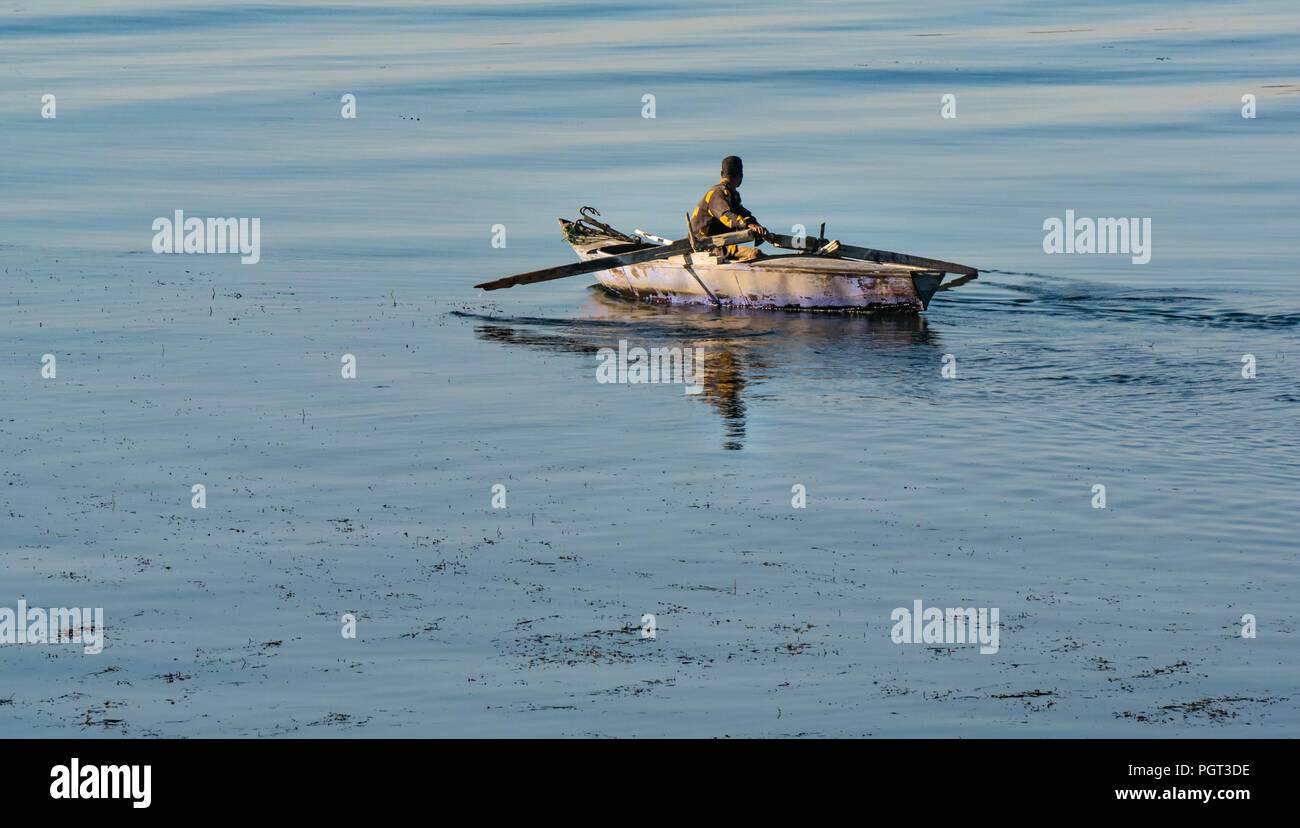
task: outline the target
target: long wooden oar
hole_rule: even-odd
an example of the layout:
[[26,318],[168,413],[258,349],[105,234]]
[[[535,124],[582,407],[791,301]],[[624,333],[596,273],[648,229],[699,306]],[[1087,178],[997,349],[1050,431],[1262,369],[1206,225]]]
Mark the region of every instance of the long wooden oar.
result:
[[[490,291],[514,286],[551,280],[635,264],[692,252],[692,241],[688,238],[675,241],[667,245],[616,255],[599,257],[592,260],[538,270],[507,277],[479,284],[474,287]],[[752,240],[752,234],[746,230],[707,237],[697,242],[701,249],[745,243]]]
[[[849,245],[841,243],[836,252],[840,255],[848,258],[865,260],[877,263],[890,263],[923,269],[934,270],[966,276],[978,276],[978,270],[964,265],[923,257]],[[774,234],[777,247],[816,250],[830,241],[823,238],[806,238],[804,247],[800,248],[791,236],[778,234]]]

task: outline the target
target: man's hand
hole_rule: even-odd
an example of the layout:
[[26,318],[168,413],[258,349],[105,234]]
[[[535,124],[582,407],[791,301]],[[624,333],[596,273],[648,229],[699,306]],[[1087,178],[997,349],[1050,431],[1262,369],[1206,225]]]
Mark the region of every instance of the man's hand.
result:
[[766,228],[756,222],[747,225],[747,229],[752,233],[757,240],[762,241],[774,242],[774,237]]

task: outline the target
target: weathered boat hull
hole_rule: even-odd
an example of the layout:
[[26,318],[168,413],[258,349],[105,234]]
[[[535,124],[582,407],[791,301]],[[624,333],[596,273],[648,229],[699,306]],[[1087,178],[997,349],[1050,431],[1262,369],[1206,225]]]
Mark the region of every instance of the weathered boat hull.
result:
[[[729,307],[811,310],[883,310],[917,312],[925,310],[945,274],[902,266],[804,254],[771,255],[752,261],[720,263],[712,252],[697,252],[599,271],[593,274],[602,286],[619,295],[643,301],[673,304],[705,304]],[[610,237],[588,235],[569,242],[583,261],[654,246],[631,243]]]

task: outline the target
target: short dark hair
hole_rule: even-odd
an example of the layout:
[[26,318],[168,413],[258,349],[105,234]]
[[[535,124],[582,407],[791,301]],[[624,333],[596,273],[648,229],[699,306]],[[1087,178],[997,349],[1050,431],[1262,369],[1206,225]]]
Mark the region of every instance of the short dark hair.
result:
[[731,178],[739,175],[743,175],[743,167],[741,158],[734,156],[728,156],[722,160],[721,167],[721,173],[723,177]]

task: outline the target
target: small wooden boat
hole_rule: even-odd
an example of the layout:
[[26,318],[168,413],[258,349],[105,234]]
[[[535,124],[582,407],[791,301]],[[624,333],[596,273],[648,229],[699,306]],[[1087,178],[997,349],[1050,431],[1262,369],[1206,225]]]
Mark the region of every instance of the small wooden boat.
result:
[[823,237],[824,224],[816,239],[769,234],[765,238],[785,253],[738,259],[719,258],[718,249],[756,240],[748,229],[701,238],[672,241],[637,231],[640,239],[621,232],[598,220],[599,212],[584,206],[577,221],[558,219],[566,238],[581,261],[527,272],[479,283],[474,287],[489,291],[590,273],[609,291],[628,298],[667,304],[703,304],[741,308],[852,311],[889,310],[913,312],[924,311],[947,273],[962,276],[942,289],[977,278],[976,268],[935,259],[843,244]]
[[[809,239],[809,249],[797,250],[787,237],[778,236],[792,249],[746,261],[720,261],[716,252],[691,252],[599,270],[593,274],[603,287],[620,296],[649,302],[675,304],[702,304],[745,308],[924,312],[944,278],[944,270],[856,258],[850,254],[859,251],[866,255],[880,252],[825,243],[826,239]],[[558,219],[566,238],[583,262],[592,262],[655,249],[657,243],[633,238],[608,228],[593,227],[591,223]],[[813,247],[830,250],[816,253]]]

